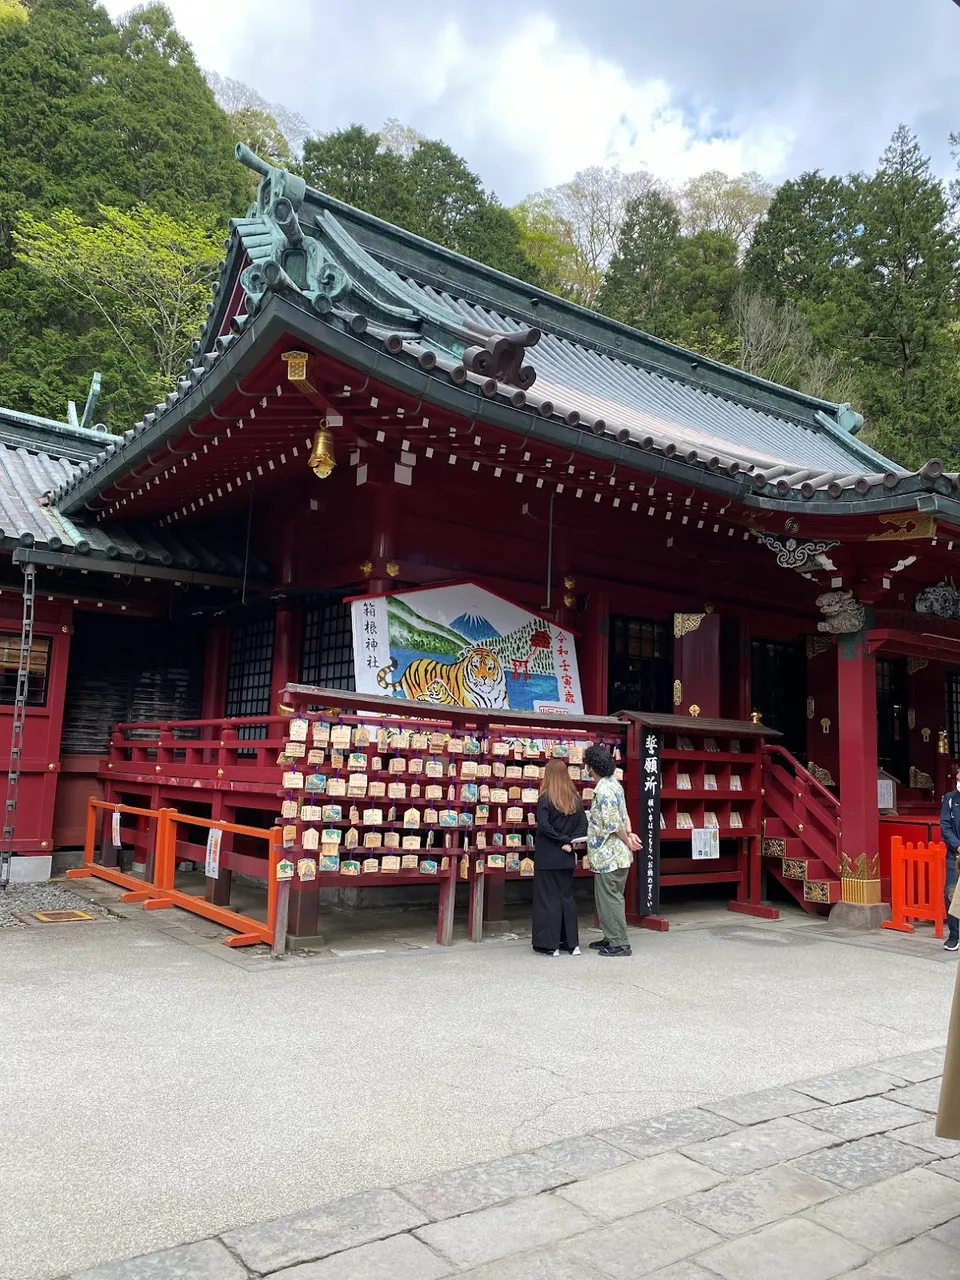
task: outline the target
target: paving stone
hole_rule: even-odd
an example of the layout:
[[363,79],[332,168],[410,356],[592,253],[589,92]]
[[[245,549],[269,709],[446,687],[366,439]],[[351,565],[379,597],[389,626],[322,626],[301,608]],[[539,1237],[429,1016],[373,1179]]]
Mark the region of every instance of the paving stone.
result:
[[835,1137],[785,1116],[711,1140],[684,1147],[683,1154],[725,1174],[747,1174],[809,1153],[834,1143]]
[[675,1149],[680,1146],[713,1138],[732,1132],[737,1126],[730,1121],[707,1110],[693,1108],[686,1110],[656,1117],[602,1131],[595,1136],[638,1157],[651,1156]]
[[716,1273],[707,1271],[694,1262],[687,1260],[649,1274],[648,1280],[716,1280]]
[[[490,1263],[466,1272],[457,1272],[461,1280],[610,1280],[603,1273],[570,1252],[566,1245],[560,1245],[529,1253],[519,1254]],[[699,1276],[690,1280],[700,1280]]]
[[733,1237],[797,1213],[837,1194],[834,1186],[793,1166],[785,1165],[724,1182],[709,1190],[685,1197],[670,1204],[670,1210],[713,1230],[721,1236]]
[[849,1280],[926,1280],[957,1280],[958,1262],[955,1250],[934,1239],[929,1234],[917,1238],[876,1257],[865,1265],[849,1274]]
[[889,1072],[866,1066],[831,1074],[800,1082],[794,1086],[798,1090],[831,1105],[857,1100],[869,1096],[883,1094],[906,1083],[904,1079]]
[[906,1143],[943,1158],[947,1158],[960,1154],[960,1141],[938,1138],[935,1132],[935,1120],[927,1119],[919,1124],[896,1130],[891,1136],[898,1141]]
[[452,1274],[453,1267],[412,1236],[403,1234],[395,1236],[327,1257],[321,1261],[304,1264],[272,1274],[271,1280],[439,1280]]
[[703,1108],[742,1125],[750,1125],[814,1109],[818,1106],[818,1101],[791,1088],[785,1087],[764,1090],[716,1103],[705,1104]]
[[717,1243],[720,1238],[713,1232],[663,1209],[654,1209],[588,1232],[570,1241],[567,1247],[569,1253],[596,1267],[612,1280],[630,1280],[648,1275]]
[[918,1083],[928,1079],[942,1075],[944,1065],[945,1051],[942,1047],[905,1055],[876,1064],[879,1069],[892,1075],[899,1076],[910,1083]]
[[803,1122],[846,1139],[855,1139],[921,1122],[924,1117],[922,1112],[881,1097],[870,1097],[856,1101],[822,1108],[804,1114]]
[[593,1176],[629,1162],[631,1157],[627,1152],[595,1137],[587,1135],[565,1139],[538,1149],[534,1154],[555,1165],[573,1178],[581,1179]]
[[75,1273],[70,1280],[247,1280],[244,1268],[232,1257],[219,1241],[207,1240]]
[[929,1233],[937,1240],[948,1245],[960,1252],[960,1217],[956,1217]]
[[517,1154],[435,1176],[421,1181],[401,1185],[398,1190],[433,1220],[441,1220],[482,1209],[512,1198],[536,1194],[570,1181],[573,1176],[539,1154]]
[[318,1259],[420,1226],[427,1221],[426,1215],[393,1190],[357,1194],[283,1219],[223,1233],[222,1240],[251,1270],[267,1272]]
[[556,1243],[593,1227],[594,1221],[553,1192],[516,1200],[455,1218],[433,1223],[418,1229],[414,1235],[462,1270],[507,1257],[518,1252]]
[[666,1152],[561,1188],[556,1194],[603,1221],[608,1222],[655,1207],[675,1198],[712,1187],[722,1180],[716,1173],[675,1152]]
[[929,1171],[960,1181],[960,1155],[943,1160],[937,1161],[928,1165]]
[[893,1090],[885,1096],[891,1100],[904,1105],[920,1109],[924,1111],[936,1113],[939,1103],[941,1078],[933,1078],[926,1081]]
[[704,1253],[698,1260],[726,1280],[825,1280],[832,1280],[866,1261],[869,1255],[866,1250],[815,1224],[799,1217],[769,1225],[754,1233],[728,1241]]
[[890,1248],[950,1220],[956,1215],[959,1199],[955,1182],[919,1168],[835,1198],[809,1211],[807,1217],[859,1244],[877,1251]]
[[829,1181],[847,1190],[853,1190],[893,1176],[916,1166],[927,1163],[934,1157],[918,1148],[884,1136],[871,1136],[813,1153],[796,1161],[796,1167]]

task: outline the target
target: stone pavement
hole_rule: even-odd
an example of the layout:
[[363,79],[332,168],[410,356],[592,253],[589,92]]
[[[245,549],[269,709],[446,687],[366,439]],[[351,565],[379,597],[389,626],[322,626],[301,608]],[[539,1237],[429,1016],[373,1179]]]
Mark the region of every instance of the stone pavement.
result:
[[451,1275],[486,1280],[775,1280],[955,1280],[960,1273],[960,1144],[933,1136],[943,1051],[922,1052],[635,1122],[388,1189],[355,1195],[283,1218],[144,1257],[74,1273],[72,1280],[237,1280],[268,1275],[282,1280],[440,1280]]

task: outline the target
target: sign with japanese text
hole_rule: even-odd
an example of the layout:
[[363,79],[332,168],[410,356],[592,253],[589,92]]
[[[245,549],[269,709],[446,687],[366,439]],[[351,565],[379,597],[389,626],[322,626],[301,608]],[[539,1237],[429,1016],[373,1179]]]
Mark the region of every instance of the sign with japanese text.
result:
[[641,728],[640,781],[640,827],[641,847],[637,855],[637,910],[640,915],[655,915],[659,910],[660,812],[661,786],[661,739],[657,734]]
[[220,855],[223,832],[217,828],[211,828],[208,833],[205,863],[205,875],[209,878],[218,878],[219,874]]
[[708,860],[720,857],[720,842],[719,831],[715,828],[696,828],[691,831],[692,843],[692,859],[697,860]]
[[569,631],[472,583],[353,599],[351,604],[356,687],[358,692],[393,696],[432,704],[495,709],[504,708],[552,714],[583,714],[583,708],[574,638]]

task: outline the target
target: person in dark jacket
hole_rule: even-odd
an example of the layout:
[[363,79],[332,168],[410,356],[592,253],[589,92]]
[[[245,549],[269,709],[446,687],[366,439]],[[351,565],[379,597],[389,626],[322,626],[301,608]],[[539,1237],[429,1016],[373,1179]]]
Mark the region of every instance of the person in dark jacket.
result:
[[960,920],[949,913],[949,907],[958,879],[958,857],[960,857],[960,765],[956,772],[956,788],[945,795],[942,801],[940,819],[941,836],[946,846],[946,882],[945,899],[948,910],[947,918],[948,935],[944,945],[944,949],[955,952],[960,948]]
[[563,950],[572,955],[580,955],[577,912],[573,894],[573,885],[576,857],[571,841],[586,836],[587,820],[577,790],[571,779],[567,764],[562,759],[553,759],[546,764],[537,807],[537,824],[534,854],[534,888],[532,918],[532,945],[535,952],[556,956]]

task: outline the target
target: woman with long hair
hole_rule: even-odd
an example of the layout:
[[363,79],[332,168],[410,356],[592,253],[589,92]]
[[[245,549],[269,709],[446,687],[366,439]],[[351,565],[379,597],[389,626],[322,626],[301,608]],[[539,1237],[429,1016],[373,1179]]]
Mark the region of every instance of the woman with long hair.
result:
[[580,955],[577,911],[573,896],[573,884],[576,856],[571,841],[585,837],[587,830],[587,819],[566,762],[561,759],[552,759],[546,765],[538,799],[534,862],[535,869],[532,920],[532,944],[535,952],[556,956],[563,950],[572,955]]

